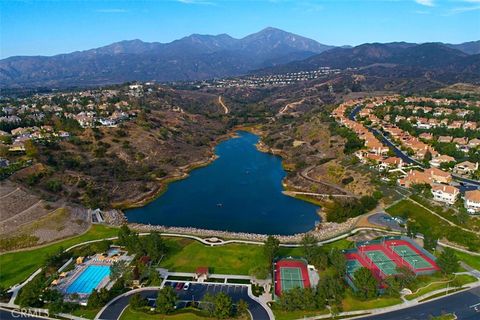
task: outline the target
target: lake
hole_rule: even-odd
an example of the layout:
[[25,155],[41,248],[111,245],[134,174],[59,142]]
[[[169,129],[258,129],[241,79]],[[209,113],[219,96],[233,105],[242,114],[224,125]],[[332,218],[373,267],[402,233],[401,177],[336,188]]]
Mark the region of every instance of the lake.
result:
[[282,166],[280,157],[258,151],[255,145],[259,139],[255,134],[239,130],[238,137],[229,139],[218,144],[214,152],[220,157],[207,166],[193,170],[187,178],[171,183],[165,193],[144,207],[127,210],[126,215],[129,222],[181,227],[189,227],[218,230],[267,234],[288,235],[307,231],[313,228],[320,218],[316,212],[319,207],[312,204],[283,194],[282,181],[286,174]]

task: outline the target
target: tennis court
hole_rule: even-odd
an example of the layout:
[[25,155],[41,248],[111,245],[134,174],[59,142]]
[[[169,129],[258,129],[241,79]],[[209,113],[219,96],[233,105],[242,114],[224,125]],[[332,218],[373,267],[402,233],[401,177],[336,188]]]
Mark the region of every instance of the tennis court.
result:
[[398,255],[404,260],[410,264],[414,270],[419,269],[429,268],[433,268],[433,266],[420,255],[407,245],[398,245],[396,246],[391,246],[390,248]]
[[280,267],[281,277],[281,281],[282,289],[283,291],[287,291],[295,287],[298,287],[303,288],[303,282],[301,268],[283,267],[281,269]]
[[276,297],[281,296],[282,292],[287,291],[295,287],[306,288],[310,287],[310,280],[307,267],[307,264],[305,260],[297,258],[285,258],[281,259],[274,263],[274,270],[275,288],[274,293]]
[[346,270],[347,274],[353,278],[354,273],[359,269],[363,267],[361,263],[358,260],[354,259],[350,260],[349,258],[346,263]]
[[397,264],[388,257],[387,257],[383,251],[379,250],[372,250],[370,251],[366,251],[365,250],[364,255],[369,259],[380,269],[383,274],[388,275],[392,275],[398,273],[396,272]]

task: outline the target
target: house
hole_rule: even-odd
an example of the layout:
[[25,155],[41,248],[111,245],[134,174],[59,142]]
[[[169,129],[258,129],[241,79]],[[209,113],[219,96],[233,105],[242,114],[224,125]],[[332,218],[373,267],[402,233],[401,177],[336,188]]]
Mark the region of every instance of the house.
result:
[[419,135],[419,138],[424,140],[429,141],[433,140],[433,135],[430,133],[424,132]]
[[474,122],[465,122],[465,124],[463,126],[464,129],[468,129],[475,130],[477,129],[477,124]]
[[23,142],[19,141],[15,141],[10,147],[8,150],[8,151],[13,152],[24,152],[25,150],[25,146]]
[[476,213],[480,213],[480,190],[472,190],[470,191],[466,191],[464,197],[464,201],[465,199],[464,205],[468,212],[473,214]]
[[454,143],[458,146],[456,147],[467,145],[468,142],[466,138],[462,137],[461,138],[457,138],[453,139],[453,143]]
[[468,146],[472,148],[476,148],[476,147],[480,146],[480,139],[476,138],[473,139],[472,139],[468,142]]
[[459,193],[459,189],[453,186],[448,185],[444,185],[434,184],[432,187],[431,191],[433,195],[434,200],[452,205],[454,204],[458,197]]
[[440,167],[441,164],[444,163],[454,162],[455,160],[456,159],[452,157],[447,155],[440,155],[434,158],[429,162],[431,166],[436,167]]
[[447,184],[451,182],[452,181],[452,177],[450,173],[444,171],[437,168],[430,168],[426,170],[425,171],[425,172],[431,179],[434,183]]
[[198,267],[195,272],[195,279],[199,282],[203,282],[207,280],[209,276],[209,268],[207,267]]
[[453,138],[452,136],[439,136],[438,140],[437,141],[441,143],[448,143],[452,142]]
[[479,166],[479,164],[477,163],[473,163],[469,161],[465,161],[455,165],[453,169],[454,172],[463,175],[469,175],[475,171],[478,170]]
[[423,172],[416,170],[410,170],[404,178],[398,180],[398,183],[402,186],[409,188],[414,185],[417,184],[431,184],[431,179],[429,175],[424,172]]
[[402,168],[403,164],[403,160],[401,158],[397,157],[388,157],[388,158],[380,160],[380,167],[385,170],[391,168]]

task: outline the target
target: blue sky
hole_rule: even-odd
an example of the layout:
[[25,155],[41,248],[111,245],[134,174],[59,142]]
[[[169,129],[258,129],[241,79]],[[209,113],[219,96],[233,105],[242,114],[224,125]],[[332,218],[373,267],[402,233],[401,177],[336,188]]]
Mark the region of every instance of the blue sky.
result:
[[119,1],[53,1],[28,1],[0,0],[0,58],[16,55],[51,55],[99,47],[121,40],[138,39],[145,41],[169,42],[193,33],[208,34],[227,33],[237,38],[256,32],[268,26],[275,27],[305,36],[329,45],[356,45],[367,42],[385,42],[398,41],[421,42],[438,41],[456,43],[480,39],[480,0],[285,0],[243,1],[221,0]]

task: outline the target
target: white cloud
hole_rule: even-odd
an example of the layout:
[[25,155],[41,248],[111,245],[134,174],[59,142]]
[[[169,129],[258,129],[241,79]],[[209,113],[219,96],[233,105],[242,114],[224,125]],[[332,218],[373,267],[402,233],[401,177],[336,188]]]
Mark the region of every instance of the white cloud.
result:
[[436,4],[434,4],[434,0],[415,0],[415,2],[421,5],[426,6],[432,7]]
[[449,14],[460,14],[466,12],[475,11],[480,10],[480,5],[476,5],[474,6],[462,7],[458,7],[454,8],[449,11]]

